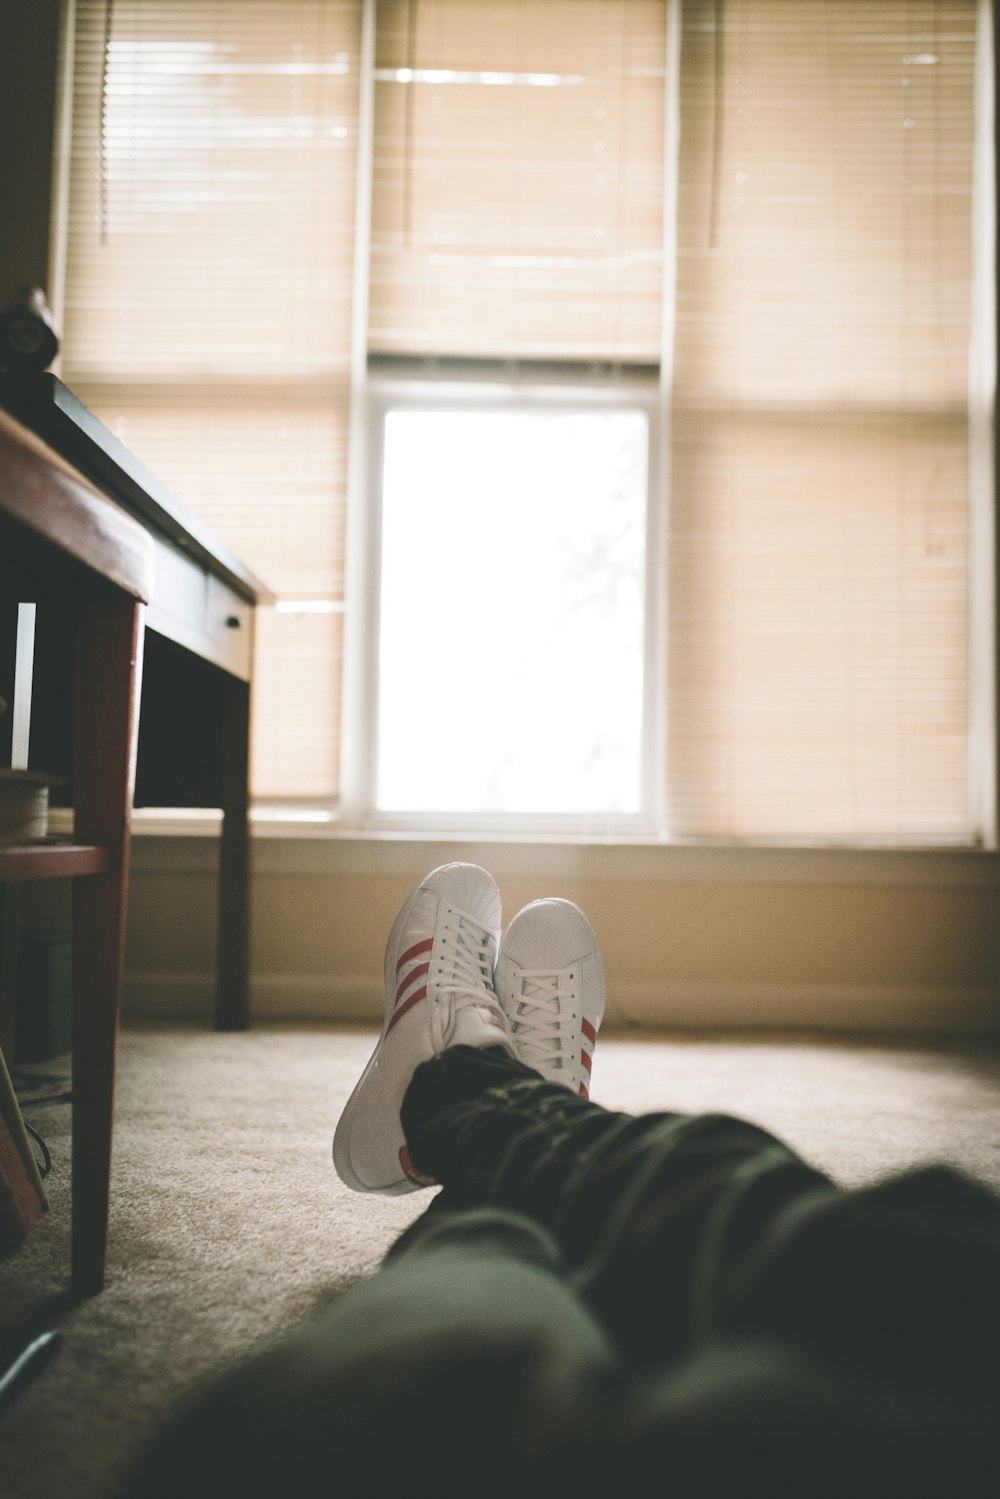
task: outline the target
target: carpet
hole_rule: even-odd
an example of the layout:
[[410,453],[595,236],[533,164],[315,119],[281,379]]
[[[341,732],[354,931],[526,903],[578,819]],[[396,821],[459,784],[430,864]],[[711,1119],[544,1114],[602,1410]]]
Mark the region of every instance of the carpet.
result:
[[[330,1142],[337,1115],[371,1050],[373,1033],[358,1028],[280,1027],[225,1035],[173,1024],[126,1028],[120,1050],[108,1279],[102,1295],[75,1306],[68,1299],[69,1106],[59,1102],[25,1109],[51,1148],[50,1212],[15,1255],[0,1262],[0,1347],[5,1363],[36,1329],[61,1328],[65,1341],[45,1370],[0,1418],[0,1489],[6,1499],[103,1499],[175,1403],[208,1378],[299,1323],[348,1284],[373,1270],[393,1238],[427,1205],[425,1192],[398,1199],[361,1198],[340,1185],[330,1164]],[[953,1041],[889,1041],[844,1037],[628,1033],[602,1037],[594,1069],[594,1098],[616,1110],[725,1110],[771,1128],[844,1184],[861,1184],[917,1162],[943,1159],[1000,1188],[1000,1050]],[[61,1090],[66,1064],[43,1064],[25,1098]]]

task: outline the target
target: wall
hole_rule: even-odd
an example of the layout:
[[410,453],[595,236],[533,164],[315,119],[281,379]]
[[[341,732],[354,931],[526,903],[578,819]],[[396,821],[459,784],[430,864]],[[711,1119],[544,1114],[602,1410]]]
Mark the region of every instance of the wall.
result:
[[[484,864],[498,877],[508,919],[526,900],[560,894],[584,907],[597,930],[606,963],[610,1023],[712,1027],[747,1025],[1000,1035],[1000,856],[971,852],[726,849],[359,838],[346,836],[303,839],[259,838],[255,841],[253,1004],[259,1018],[331,1018],[375,1024],[382,1017],[382,949],[391,922],[412,884],[437,863],[460,857]],[[135,849],[127,964],[126,1005],[132,1015],[210,1016],[214,953],[216,848],[212,838],[139,837]]]
[[[568,846],[510,843],[443,844],[419,840],[338,838],[257,839],[253,978],[255,1014],[377,1021],[382,1009],[381,969],[384,938],[398,905],[425,870],[450,857],[469,857],[495,870],[509,912],[540,894],[558,894],[578,901],[594,922],[604,950],[611,1021],[679,1025],[782,1024],[1000,1034],[1000,867],[997,854]],[[27,281],[48,286],[50,257],[58,0],[5,0],[0,57],[0,304]],[[130,1013],[210,1017],[214,946],[216,846],[211,836],[137,838],[133,861],[126,1003]]]

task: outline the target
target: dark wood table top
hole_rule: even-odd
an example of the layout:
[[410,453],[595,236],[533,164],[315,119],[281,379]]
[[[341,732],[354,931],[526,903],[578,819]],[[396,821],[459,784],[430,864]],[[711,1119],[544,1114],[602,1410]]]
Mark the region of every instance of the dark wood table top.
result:
[[[74,470],[21,425],[0,410],[0,521],[6,529],[1,572],[7,598],[31,599],[38,586],[37,572],[56,577],[60,587],[73,570],[81,567],[143,603],[151,598],[154,581],[154,545],[146,530],[82,479]],[[45,557],[43,568],[38,566],[38,558]]]
[[57,376],[47,372],[0,372],[0,407],[43,440],[47,445],[151,531],[166,540],[252,604],[271,603],[273,595],[264,583],[245,567],[239,558],[169,492]]

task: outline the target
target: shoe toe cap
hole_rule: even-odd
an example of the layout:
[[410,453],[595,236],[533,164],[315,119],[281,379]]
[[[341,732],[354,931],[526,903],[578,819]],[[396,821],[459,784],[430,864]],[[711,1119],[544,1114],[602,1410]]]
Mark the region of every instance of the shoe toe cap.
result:
[[573,964],[595,956],[597,945],[593,929],[583,912],[571,902],[552,898],[534,902],[516,916],[503,940],[503,953],[518,966],[539,970],[561,970]]
[[499,929],[501,917],[501,899],[496,883],[488,872],[474,864],[455,862],[436,869],[424,880],[424,887],[472,917],[489,930]]

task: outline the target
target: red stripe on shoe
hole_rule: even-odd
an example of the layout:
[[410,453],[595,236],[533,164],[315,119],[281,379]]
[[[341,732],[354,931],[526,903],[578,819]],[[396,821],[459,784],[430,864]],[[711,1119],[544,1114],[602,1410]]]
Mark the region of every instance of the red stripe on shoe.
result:
[[407,1177],[422,1186],[432,1186],[437,1185],[435,1179],[419,1172],[413,1164],[408,1148],[405,1144],[400,1147],[399,1154],[399,1159],[401,1167]]
[[578,1092],[580,1097],[589,1098],[589,1092],[585,1082],[581,1082]]
[[581,1027],[584,1037],[590,1041],[592,1045],[596,1044],[598,1034],[596,1029],[587,1019],[583,1019],[581,1023]]
[[423,986],[403,1003],[396,1010],[387,1028],[386,1035],[402,1017],[409,1010],[421,1000],[426,997],[427,991],[426,986]]
[[394,1000],[394,1007],[399,1005],[401,999],[406,991],[413,983],[426,975],[429,971],[430,963],[424,963],[417,966],[410,971],[400,984]]
[[396,972],[397,976],[403,966],[414,958],[432,950],[433,944],[433,938],[427,938],[416,944],[401,955],[396,964]]
[[581,1060],[588,1074],[592,1072],[592,1058],[585,1049],[581,1049]]

